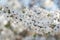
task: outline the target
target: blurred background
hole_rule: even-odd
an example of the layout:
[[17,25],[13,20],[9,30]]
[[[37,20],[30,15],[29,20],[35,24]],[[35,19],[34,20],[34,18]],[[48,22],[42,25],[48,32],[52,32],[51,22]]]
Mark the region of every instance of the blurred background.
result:
[[[37,6],[45,9],[50,11],[53,10],[60,9],[60,0],[16,0],[17,1],[21,4],[22,4],[22,6],[29,8],[34,7],[32,6]],[[10,0],[0,0],[0,5],[6,5],[8,1],[12,1]],[[16,1],[14,0],[12,0],[14,1]]]

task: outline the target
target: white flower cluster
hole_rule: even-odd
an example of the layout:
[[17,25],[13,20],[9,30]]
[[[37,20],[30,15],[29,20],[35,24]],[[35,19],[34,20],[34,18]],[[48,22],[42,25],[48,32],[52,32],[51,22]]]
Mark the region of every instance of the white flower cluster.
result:
[[[27,27],[31,27],[33,30],[35,27],[35,30],[41,31],[42,28],[45,32],[46,33],[50,32],[50,31],[54,30],[54,28],[58,25],[59,27],[60,22],[59,15],[60,15],[59,11],[49,12],[43,9],[38,7],[34,7],[30,9],[25,8],[15,13],[16,12],[6,7],[4,9],[4,6],[2,11],[1,9],[1,11],[0,15],[1,13],[0,17],[1,21],[0,19],[1,23],[0,21],[1,25],[3,25],[1,24],[6,25],[8,22],[9,20],[11,23],[12,28],[15,29],[16,26],[16,30],[19,30],[20,30],[21,26],[24,30],[26,26]],[[3,12],[3,13],[2,14],[2,12]],[[18,26],[18,29],[17,28]],[[20,27],[20,28],[19,29],[19,27]],[[37,28],[37,29],[36,30],[36,28]]]
[[[16,34],[18,34],[27,29],[29,31],[34,32],[38,34],[44,35],[47,34],[54,35],[60,33],[60,10],[52,11],[48,11],[39,7],[35,6],[34,6],[31,8],[30,9],[25,7],[22,8],[20,4],[19,6],[19,3],[17,1],[13,2],[13,0],[10,6],[10,4],[6,6],[7,5],[1,5],[0,8],[0,36],[1,34],[0,39],[2,36],[2,38],[5,38],[6,35],[7,38],[9,37],[11,39],[7,39],[5,40],[14,40],[15,39],[14,36]],[[1,39],[0,40],[4,40],[6,39],[2,39]],[[13,4],[15,5],[12,5]],[[3,36],[4,36],[4,37],[3,37]]]

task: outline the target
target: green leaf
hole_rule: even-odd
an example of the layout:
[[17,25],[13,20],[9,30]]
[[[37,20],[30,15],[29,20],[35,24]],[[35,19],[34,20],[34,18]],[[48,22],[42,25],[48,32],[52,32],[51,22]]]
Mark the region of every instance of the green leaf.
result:
[[5,26],[6,28],[10,28],[11,26],[10,21],[8,21],[8,22]]
[[34,34],[33,37],[36,37],[36,34]]

